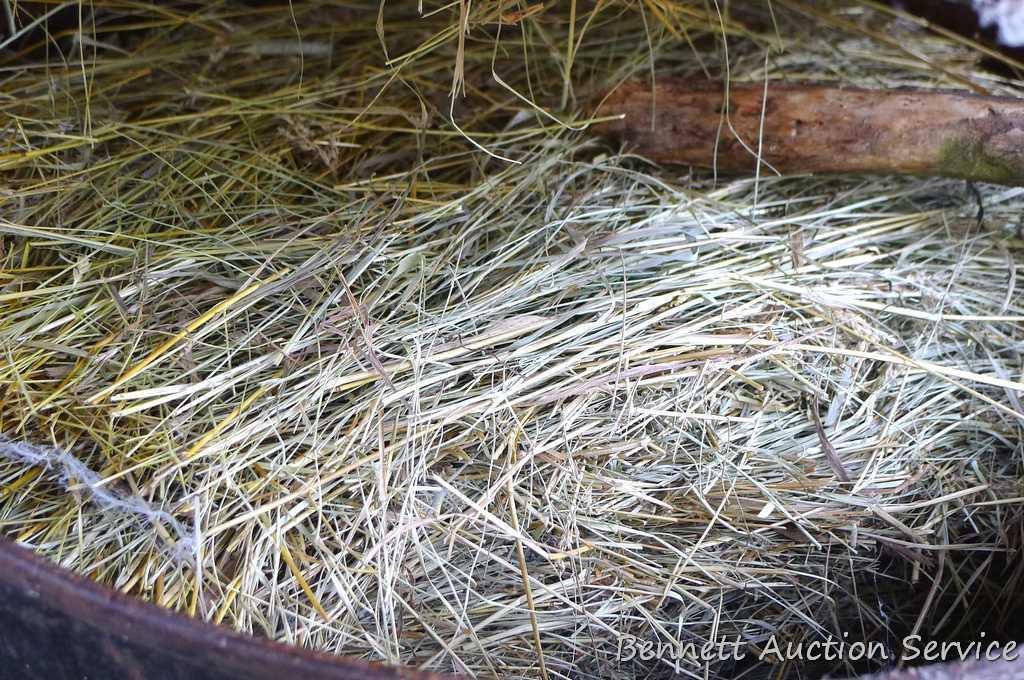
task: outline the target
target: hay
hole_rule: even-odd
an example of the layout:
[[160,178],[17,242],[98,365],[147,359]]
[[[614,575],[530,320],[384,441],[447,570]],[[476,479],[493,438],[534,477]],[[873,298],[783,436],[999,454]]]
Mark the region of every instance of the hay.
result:
[[[815,78],[877,86],[965,87],[1009,95],[1015,85],[977,67],[978,52],[871,6],[784,2],[719,14],[716,4],[651,2],[552,6],[485,3],[398,7],[292,3],[287,7],[96,3],[96,17],[41,46],[27,42],[4,66],[0,299],[0,433],[80,462],[64,479],[0,447],[0,530],[71,568],[172,609],[292,643],[395,663],[488,677],[732,676],[764,666],[616,659],[627,637],[683,643],[738,637],[755,654],[775,632],[803,641],[848,632],[892,646],[901,632],[950,630],[952,612],[972,608],[1003,617],[1020,572],[998,569],[1013,562],[1020,530],[1022,309],[1015,294],[1024,190],[915,179],[776,177],[723,178],[654,166],[609,148],[584,130],[597,92],[625,78],[663,72],[739,80]],[[191,561],[171,554],[164,517],[195,534]],[[94,502],[100,492],[132,508]]]

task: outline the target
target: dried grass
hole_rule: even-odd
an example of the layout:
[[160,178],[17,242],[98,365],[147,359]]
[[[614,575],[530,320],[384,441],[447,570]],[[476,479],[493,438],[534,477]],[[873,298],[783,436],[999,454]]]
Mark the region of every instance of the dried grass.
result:
[[978,52],[866,5],[778,2],[719,16],[717,3],[650,1],[527,6],[485,2],[413,7],[296,2],[285,8],[96,2],[96,20],[32,53],[27,44],[3,66],[0,255],[0,530],[63,564],[172,609],[298,644],[395,663],[489,677],[734,676],[748,668],[616,661],[622,636],[685,642],[739,636],[755,652],[772,632],[803,640],[848,630],[889,642],[900,630],[945,630],[956,608],[993,609],[1015,590],[1020,527],[1022,309],[1015,291],[1024,190],[915,179],[771,177],[723,178],[652,166],[608,147],[585,131],[596,93],[624,78],[665,72],[737,80],[814,78],[876,86],[911,84],[1013,93],[1015,85],[977,68]]

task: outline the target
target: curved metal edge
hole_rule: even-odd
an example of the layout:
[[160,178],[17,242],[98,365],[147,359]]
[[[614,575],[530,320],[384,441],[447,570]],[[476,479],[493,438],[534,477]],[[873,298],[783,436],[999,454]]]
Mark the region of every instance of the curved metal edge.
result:
[[[56,667],[59,678],[85,674],[93,661],[100,667],[119,669],[121,677],[249,678],[253,680],[280,680],[293,677],[315,680],[443,680],[451,677],[369,662],[348,657],[332,656],[233,632],[228,629],[191,618],[127,596],[60,567],[26,549],[0,538],[0,670],[21,668],[25,677],[44,677],[52,677]],[[39,671],[32,672],[38,660]]]

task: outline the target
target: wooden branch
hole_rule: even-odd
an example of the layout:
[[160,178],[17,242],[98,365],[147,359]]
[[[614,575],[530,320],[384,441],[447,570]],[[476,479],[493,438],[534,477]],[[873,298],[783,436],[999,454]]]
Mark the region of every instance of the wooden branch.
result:
[[653,160],[686,164],[729,172],[754,173],[760,152],[763,174],[776,170],[782,173],[855,173],[933,175],[1018,186],[1024,185],[1024,99],[979,96],[945,91],[911,90],[870,90],[813,84],[768,83],[766,103],[764,84],[734,84],[730,89],[729,106],[724,108],[724,85],[662,79],[655,89],[636,83],[622,85],[607,96],[598,113],[604,116],[622,114],[621,119],[595,126],[599,132],[619,138],[630,149]]

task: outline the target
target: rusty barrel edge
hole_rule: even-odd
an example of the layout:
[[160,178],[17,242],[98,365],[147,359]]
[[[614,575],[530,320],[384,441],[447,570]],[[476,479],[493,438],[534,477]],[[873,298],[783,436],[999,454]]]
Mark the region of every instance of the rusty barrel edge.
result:
[[352,658],[325,655],[252,636],[248,636],[178,614],[116,592],[55,565],[24,548],[0,538],[0,678],[18,678],[26,680],[70,680],[116,678],[147,680],[282,680],[293,677],[314,680],[443,680],[446,676],[419,672],[413,669],[391,667]]

